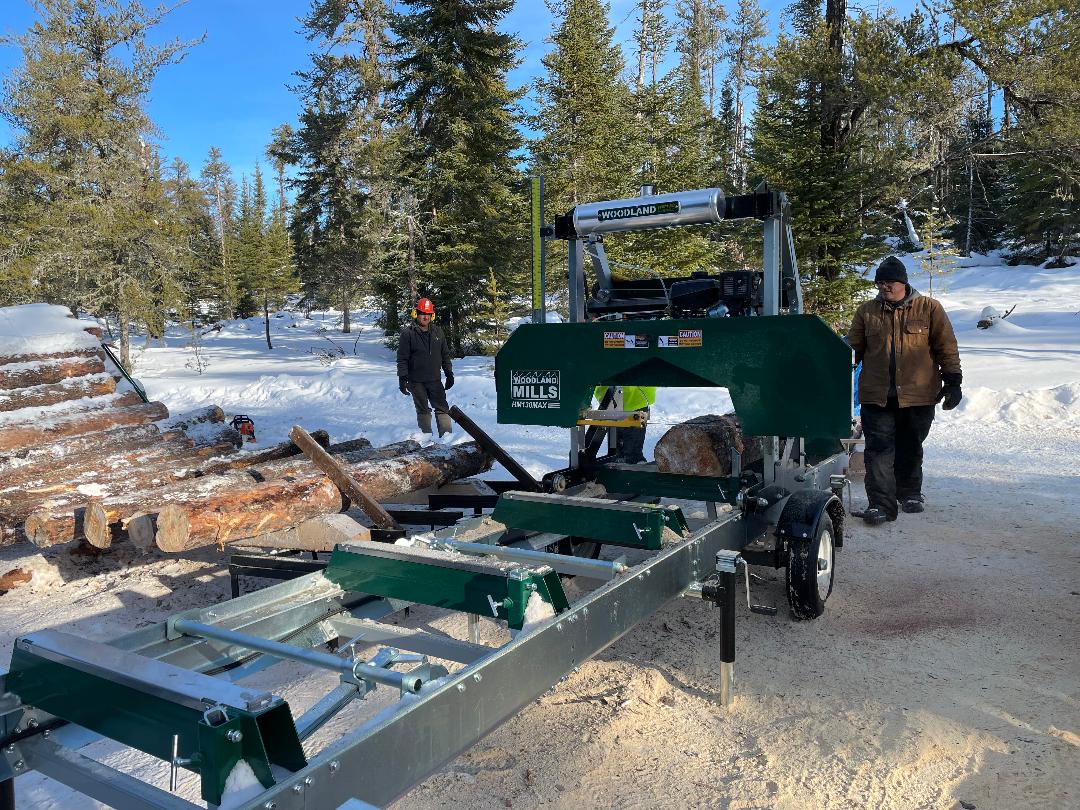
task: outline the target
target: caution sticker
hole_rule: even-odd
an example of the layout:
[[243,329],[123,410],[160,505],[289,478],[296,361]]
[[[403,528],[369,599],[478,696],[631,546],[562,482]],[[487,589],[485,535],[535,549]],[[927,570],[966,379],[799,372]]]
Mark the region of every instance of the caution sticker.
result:
[[680,330],[678,336],[658,336],[658,347],[663,348],[677,348],[698,347],[702,347],[702,330]]
[[640,335],[628,334],[624,332],[606,331],[603,334],[603,344],[605,349],[634,349],[649,348],[649,335]]

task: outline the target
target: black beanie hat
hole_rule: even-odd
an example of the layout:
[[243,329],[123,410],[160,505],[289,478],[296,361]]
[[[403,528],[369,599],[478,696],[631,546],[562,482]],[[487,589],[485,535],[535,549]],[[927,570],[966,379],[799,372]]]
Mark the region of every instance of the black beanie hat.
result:
[[908,276],[907,271],[903,263],[897,258],[893,256],[889,256],[878,267],[875,274],[875,283],[889,281],[896,281],[908,284]]

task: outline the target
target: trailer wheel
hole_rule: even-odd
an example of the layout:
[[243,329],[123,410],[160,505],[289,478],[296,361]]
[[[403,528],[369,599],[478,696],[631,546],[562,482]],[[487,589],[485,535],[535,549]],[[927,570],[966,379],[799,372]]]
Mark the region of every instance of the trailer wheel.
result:
[[788,545],[786,574],[787,590],[791,613],[796,620],[808,620],[816,618],[824,612],[825,603],[832,590],[833,585],[835,561],[834,529],[832,520],[827,513],[822,513],[816,531],[812,537],[802,538],[789,538]]

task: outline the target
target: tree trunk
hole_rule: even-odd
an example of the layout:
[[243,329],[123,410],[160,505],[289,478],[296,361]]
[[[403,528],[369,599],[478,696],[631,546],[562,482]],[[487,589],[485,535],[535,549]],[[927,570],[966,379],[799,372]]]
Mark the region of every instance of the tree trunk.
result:
[[731,451],[735,450],[741,454],[741,463],[744,467],[762,459],[762,449],[759,437],[745,437],[733,412],[722,416],[712,415],[699,416],[670,428],[658,442],[653,452],[659,472],[693,475],[725,477],[731,475]]
[[968,206],[966,227],[964,253],[964,257],[970,257],[973,228],[974,186],[974,158],[969,155],[968,162]]
[[126,311],[121,311],[119,315],[120,321],[119,325],[121,350],[120,361],[124,370],[131,374],[132,368],[130,357],[130,325]]
[[[194,501],[174,501],[161,509],[157,519],[156,543],[161,550],[171,552],[183,551],[215,543],[219,545],[290,527],[316,516],[341,511],[344,505],[341,493],[325,475],[299,479],[276,479],[241,492],[216,493]],[[384,461],[360,462],[345,469],[374,500],[381,501],[415,490],[440,485],[490,469],[493,460],[473,442],[448,448],[432,448]]]
[[104,454],[133,451],[149,445],[171,440],[180,436],[180,431],[163,433],[153,424],[123,427],[99,433],[74,437],[42,445],[21,449],[0,457],[0,480],[16,468],[21,475],[30,476],[46,468],[62,467],[72,469]]
[[[202,475],[223,473],[232,470],[244,469],[300,455],[302,451],[291,441],[287,441],[257,452],[237,454],[223,458],[217,459],[200,466],[199,471]],[[318,430],[311,433],[311,437],[320,445],[324,447],[329,447],[329,435],[324,431]],[[362,447],[371,447],[370,442],[364,438]],[[360,449],[359,446],[351,449]]]
[[[418,299],[418,293],[416,281],[416,267],[415,234],[416,226],[415,217],[410,207],[410,211],[407,218],[408,228],[408,253],[407,276],[408,285],[410,296],[410,305],[415,305]],[[412,200],[411,193],[408,200]]]
[[26,364],[45,361],[46,363],[54,361],[97,358],[103,362],[105,357],[104,350],[95,348],[48,353],[7,355],[0,357],[4,364],[0,369],[4,368],[11,364]]
[[166,429],[188,431],[195,425],[203,423],[224,423],[225,415],[222,409],[216,405],[212,405],[176,416],[166,424]]
[[343,318],[343,333],[347,334],[351,332],[351,300],[347,287],[342,287],[342,294]]
[[152,445],[111,453],[105,452],[92,455],[83,455],[72,463],[51,461],[13,468],[0,474],[0,496],[8,494],[8,490],[17,489],[27,493],[58,484],[69,484],[72,491],[80,485],[94,482],[96,477],[109,473],[125,478],[137,477],[146,468],[161,460],[177,460],[185,458],[200,458],[200,450],[190,438],[171,435],[170,440],[161,440],[159,432],[159,440]]
[[[131,485],[115,495],[100,500],[107,519],[97,523],[108,527],[108,536],[100,535],[90,539],[92,545],[105,548],[126,531],[128,522],[136,515],[155,516],[165,504],[173,501],[199,503],[220,495],[223,503],[230,497],[242,498],[244,493],[266,482],[285,479],[294,480],[323,477],[305,457],[285,459],[244,469],[232,469],[221,474],[200,475],[197,466],[191,471],[198,476],[195,480],[168,481],[158,478],[159,472],[153,471],[153,481],[133,477]],[[67,543],[85,536],[83,522],[87,496],[67,497],[60,503],[40,508],[25,518],[24,527],[27,538],[41,547]],[[402,442],[379,448],[354,450],[341,456],[341,460],[349,464],[382,463],[403,453],[418,450],[420,446],[414,442]]]
[[66,401],[108,395],[115,391],[116,383],[112,376],[103,372],[101,374],[76,378],[59,383],[37,385],[8,392],[0,392],[0,412],[14,411],[24,408],[38,408],[45,407]]
[[269,307],[268,297],[264,292],[264,315],[265,337],[269,351],[273,349],[273,346],[271,341],[270,330]]
[[82,355],[56,358],[52,360],[24,362],[0,365],[0,391],[18,389],[36,386],[60,383],[64,380],[105,373],[105,367],[99,353],[87,353]]
[[142,404],[140,397],[134,391],[113,397],[108,397],[94,410],[80,412],[48,422],[42,422],[35,425],[17,424],[0,428],[0,452],[53,441],[61,438],[99,432],[126,425],[142,425],[168,417],[168,410],[163,404],[156,402]]

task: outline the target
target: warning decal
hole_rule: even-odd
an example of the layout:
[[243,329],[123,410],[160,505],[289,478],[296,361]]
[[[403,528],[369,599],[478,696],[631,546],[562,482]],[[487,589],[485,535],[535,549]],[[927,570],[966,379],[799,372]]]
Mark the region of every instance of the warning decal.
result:
[[678,336],[658,336],[658,347],[663,348],[677,348],[698,347],[702,347],[702,330],[680,330]]
[[634,349],[649,348],[649,335],[640,335],[628,334],[624,332],[606,331],[603,334],[603,344],[605,349]]

